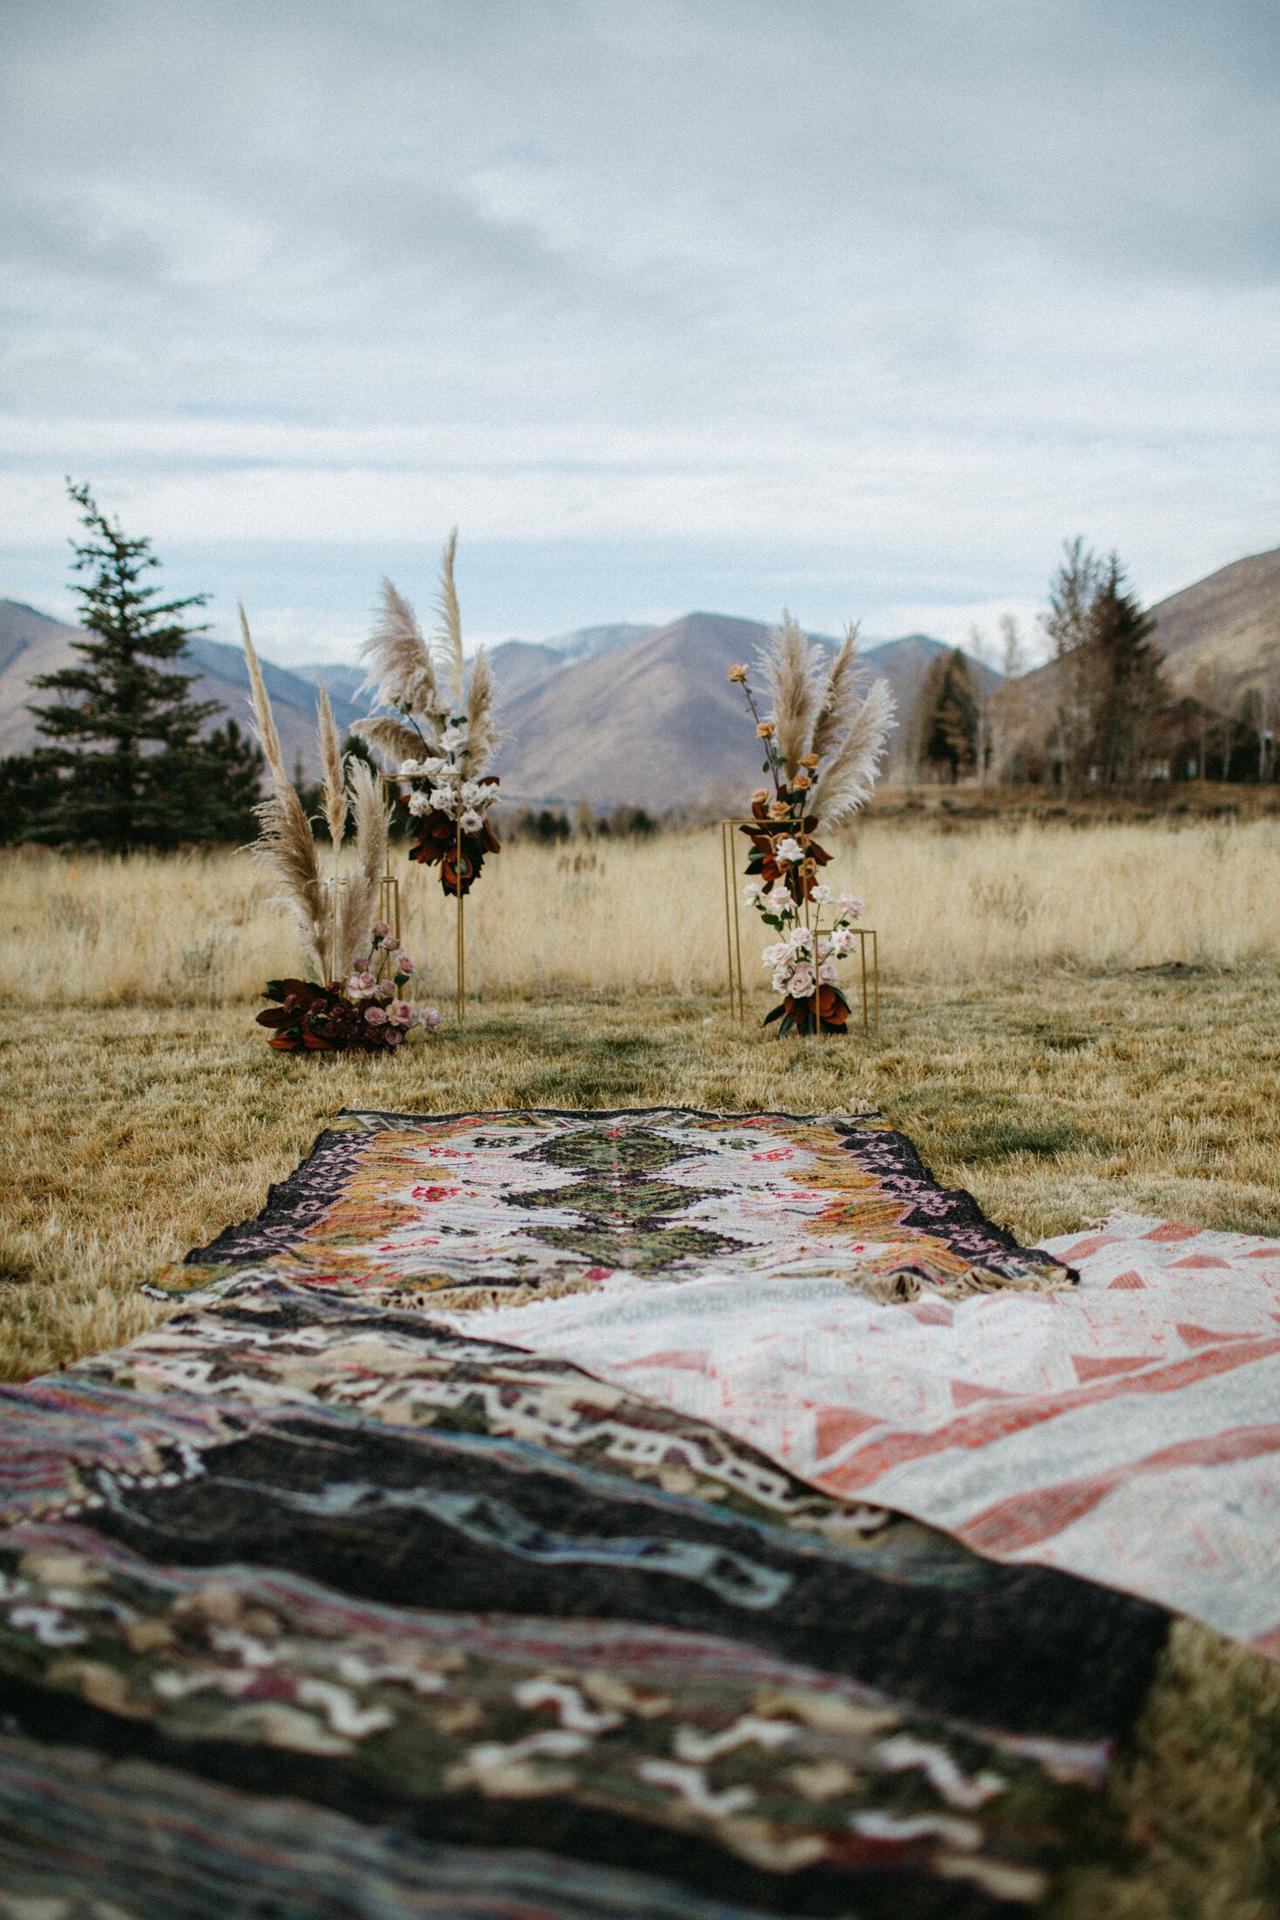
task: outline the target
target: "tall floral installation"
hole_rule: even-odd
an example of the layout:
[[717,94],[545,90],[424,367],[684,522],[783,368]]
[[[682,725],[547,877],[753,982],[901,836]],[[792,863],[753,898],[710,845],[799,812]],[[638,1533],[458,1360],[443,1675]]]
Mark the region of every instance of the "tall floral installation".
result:
[[852,624],[832,661],[785,615],[760,657],[772,704],[771,715],[762,717],[745,664],[729,668],[729,680],[741,687],[766,755],[762,769],[772,783],[752,793],[751,820],[740,828],[751,845],[744,899],[777,936],[761,953],[781,1000],[765,1017],[764,1025],[778,1023],[780,1035],[844,1034],[850,1007],[839,982],[840,964],[853,947],[863,903],[852,894],[836,895],[820,874],[832,857],[816,838],[821,825],[835,826],[863,805],[873,791],[894,710],[892,695],[882,679],[863,680],[856,659],[857,628]]
[[[297,926],[307,976],[268,980],[263,995],[276,1004],[257,1014],[257,1023],[271,1030],[270,1046],[281,1051],[394,1053],[414,1031],[431,1031],[440,1023],[437,1010],[415,1006],[404,996],[415,965],[378,912],[388,839],[388,817],[377,777],[361,759],[342,756],[327,691],[320,685],[317,714],[318,744],[323,775],[322,810],[332,850],[331,871],[324,875],[313,826],[287,773],[272,710],[243,609],[240,614],[256,733],[266,759],[270,790],[257,809],[261,829],[251,851],[278,883],[277,900],[290,909]],[[350,823],[354,845],[354,867],[341,859]]]
[[488,816],[498,797],[498,776],[487,772],[500,739],[494,722],[492,678],[485,649],[478,649],[467,675],[454,573],[457,533],[455,528],[444,550],[437,607],[440,623],[432,645],[423,636],[412,608],[388,579],[383,582],[383,604],[377,626],[363,649],[376,704],[390,710],[359,721],[356,729],[392,763],[403,789],[396,802],[412,818],[416,835],[409,859],[438,867],[445,894],[464,897],[478,876],[486,854],[496,855],[501,849]]

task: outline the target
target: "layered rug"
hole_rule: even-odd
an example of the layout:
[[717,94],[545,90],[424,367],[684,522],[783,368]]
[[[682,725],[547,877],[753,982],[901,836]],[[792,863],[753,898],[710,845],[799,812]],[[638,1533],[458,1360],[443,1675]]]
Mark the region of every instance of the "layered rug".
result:
[[1028,1254],[985,1221],[971,1196],[937,1188],[906,1139],[867,1114],[847,1122],[651,1111],[602,1115],[530,1113],[432,1119],[350,1114],[255,1220],[196,1255],[175,1282],[217,1291],[229,1275],[276,1270],[304,1284],[431,1304],[454,1325],[572,1360],[591,1372],[734,1433],[833,1495],[875,1499],[956,1534],[984,1556],[1048,1565],[1158,1601],[1280,1659],[1280,1243],[1132,1220]]
[[[1063,1860],[1116,1845],[1097,1809],[1106,1766],[1141,1705],[1169,1625],[1162,1607],[1036,1564],[1000,1564],[922,1523],[795,1475],[777,1446],[651,1393],[481,1328],[495,1300],[521,1302],[517,1317],[676,1298],[706,1285],[791,1288],[797,1305],[833,1281],[868,1312],[909,1314],[1074,1297],[1071,1270],[992,1229],[968,1196],[939,1191],[904,1140],[868,1117],[845,1123],[664,1113],[346,1117],[255,1221],[201,1252],[170,1284],[196,1294],[170,1323],[127,1348],[0,1394],[0,1916],[12,1920],[444,1915],[504,1920],[761,1920],[786,1914],[985,1920],[1038,1907]],[[804,1372],[805,1336],[794,1333],[779,1357]]]

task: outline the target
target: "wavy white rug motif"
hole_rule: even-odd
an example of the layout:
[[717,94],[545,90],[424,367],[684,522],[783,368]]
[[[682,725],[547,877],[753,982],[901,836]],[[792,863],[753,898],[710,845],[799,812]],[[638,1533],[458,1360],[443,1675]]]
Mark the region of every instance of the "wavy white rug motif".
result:
[[1045,1248],[1080,1271],[1079,1289],[879,1305],[831,1280],[714,1275],[461,1316],[469,1330],[559,1355],[654,1399],[733,1430],[827,1491],[873,1499],[946,1529],[989,1557],[1048,1565],[1164,1603],[1280,1659],[1280,1242],[1121,1214],[1099,1230],[1049,1240]]

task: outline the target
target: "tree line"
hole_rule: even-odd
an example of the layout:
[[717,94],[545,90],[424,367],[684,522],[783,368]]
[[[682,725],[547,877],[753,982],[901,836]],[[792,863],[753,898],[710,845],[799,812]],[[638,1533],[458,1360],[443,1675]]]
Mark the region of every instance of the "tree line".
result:
[[[146,538],[130,538],[102,513],[87,486],[67,484],[85,532],[73,545],[84,638],[74,643],[77,662],[32,681],[47,699],[31,703],[41,741],[30,753],[0,759],[0,841],[96,847],[111,853],[205,843],[242,844],[254,838],[264,765],[259,747],[232,716],[210,729],[219,704],[192,697],[197,675],[184,669],[190,640],[208,628],[189,619],[208,596],[165,599],[148,577],[159,565]],[[958,648],[934,658],[908,716],[906,758],[917,774],[948,781],[997,779],[1112,789],[1190,778],[1275,780],[1280,671],[1238,693],[1220,668],[1201,667],[1189,694],[1174,695],[1153,637],[1155,622],[1133,594],[1118,557],[1097,555],[1078,538],[1066,546],[1043,619],[1053,671],[1028,678],[1018,626],[1010,615],[1001,622],[1000,674],[988,673],[989,653],[975,630],[970,658]],[[597,822],[588,811],[573,824],[579,834],[645,835],[657,824],[640,809],[618,809]],[[574,831],[566,814],[545,809],[515,816],[508,826],[519,836],[555,842]],[[348,740],[345,749],[370,758],[364,741]],[[298,774],[304,806],[319,801]]]
[[1117,555],[1099,555],[1078,539],[1067,544],[1041,621],[1051,654],[1048,668],[1028,680],[1020,633],[1011,615],[1001,622],[1000,675],[991,672],[990,652],[975,628],[968,656],[960,647],[936,656],[925,676],[908,719],[905,757],[915,774],[948,782],[963,780],[1047,783],[1073,790],[1114,790],[1189,779],[1274,780],[1277,776],[1276,734],[1280,703],[1280,636],[1273,651],[1275,664],[1259,685],[1235,683],[1219,666],[1198,668],[1189,693],[1177,694],[1167,679],[1162,655],[1152,638],[1157,625],[1132,591]]

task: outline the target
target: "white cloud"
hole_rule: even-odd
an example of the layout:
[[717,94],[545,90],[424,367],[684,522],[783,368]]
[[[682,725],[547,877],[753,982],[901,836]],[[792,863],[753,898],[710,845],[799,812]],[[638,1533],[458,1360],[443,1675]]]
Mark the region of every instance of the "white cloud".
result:
[[1279,136],[1269,11],[1247,0],[1209,10],[1181,0],[1028,8],[1010,0],[904,0],[890,9],[765,0],[585,0],[570,10],[368,0],[359,12],[320,0],[212,0],[197,16],[148,0],[88,11],[66,0],[14,12],[0,103],[0,270],[13,290],[0,342],[8,399],[0,434],[4,537],[13,549],[45,549],[60,580],[68,515],[60,475],[89,474],[105,502],[162,545],[435,545],[456,519],[466,542],[575,547],[575,565],[599,566],[597,618],[634,614],[616,599],[616,549],[769,549],[760,571],[857,578],[875,605],[969,607],[1004,591],[1025,604],[1068,533],[1119,546],[1149,596],[1274,539]]

